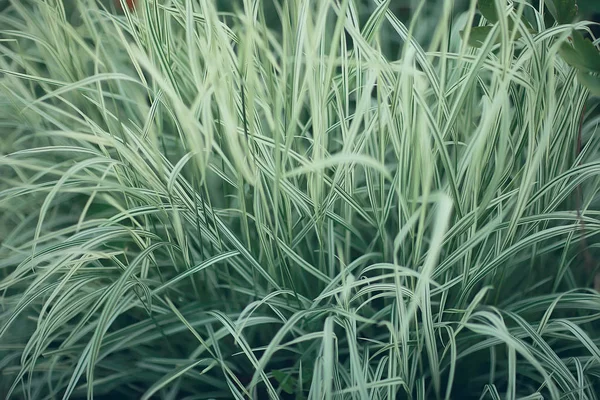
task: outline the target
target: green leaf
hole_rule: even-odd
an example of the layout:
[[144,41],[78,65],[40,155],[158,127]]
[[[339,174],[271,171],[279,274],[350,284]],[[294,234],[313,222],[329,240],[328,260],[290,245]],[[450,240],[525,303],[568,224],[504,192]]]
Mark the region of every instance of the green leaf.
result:
[[492,24],[496,23],[498,20],[498,15],[496,7],[494,0],[478,0],[478,6],[479,10],[484,17]]
[[567,43],[563,43],[559,49],[559,53],[566,62],[573,67],[581,70],[586,68],[582,62],[581,58],[577,51],[574,48],[574,47]]
[[[474,47],[481,47],[487,38],[491,31],[493,27],[491,26],[482,26],[480,27],[473,27],[470,32],[468,39],[468,44]],[[460,31],[460,34],[464,41],[465,31]]]
[[288,394],[293,394],[297,385],[297,379],[288,374],[280,370],[273,370],[272,373],[273,377],[279,384],[281,389]]
[[[498,11],[494,0],[478,0],[478,8],[480,12],[491,25],[496,24],[499,20]],[[529,21],[524,12],[520,18],[521,20],[532,33],[535,33],[534,25]],[[511,30],[513,29],[515,24],[513,20],[509,18],[508,22]]]
[[582,71],[578,71],[577,77],[579,82],[588,89],[590,90],[590,93],[596,96],[600,96],[600,76],[587,73]]
[[576,50],[581,56],[584,62],[591,70],[591,72],[596,72],[600,73],[600,54],[598,50],[590,40],[583,37],[584,36],[580,33],[576,31],[572,34],[573,39],[573,43]]
[[591,72],[600,73],[600,55],[596,47],[592,43],[592,42],[583,37],[579,32],[573,31],[572,38],[573,46],[565,42],[561,46],[559,53],[564,59],[569,64],[575,68],[587,73]]
[[545,4],[549,11],[556,21],[560,24],[567,24],[572,22],[577,17],[578,11],[577,0],[547,0]]

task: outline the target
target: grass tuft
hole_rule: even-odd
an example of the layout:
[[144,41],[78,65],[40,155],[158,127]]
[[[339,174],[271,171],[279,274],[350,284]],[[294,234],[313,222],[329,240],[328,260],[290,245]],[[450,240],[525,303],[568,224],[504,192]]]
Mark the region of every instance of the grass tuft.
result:
[[14,0],[0,15],[0,393],[13,399],[121,398],[200,399],[207,398],[356,399],[549,398],[597,399],[600,392],[600,294],[593,286],[600,252],[600,146],[597,105],[556,51],[572,28],[585,29],[585,23],[547,27],[537,9],[525,5],[539,25],[535,36],[523,25],[518,4],[506,8],[481,48],[470,48],[458,33],[476,19],[475,1],[462,13],[445,0],[435,10],[422,4],[408,23],[390,0],[242,1],[227,6],[211,0],[139,0],[134,10],[120,10],[108,1]]

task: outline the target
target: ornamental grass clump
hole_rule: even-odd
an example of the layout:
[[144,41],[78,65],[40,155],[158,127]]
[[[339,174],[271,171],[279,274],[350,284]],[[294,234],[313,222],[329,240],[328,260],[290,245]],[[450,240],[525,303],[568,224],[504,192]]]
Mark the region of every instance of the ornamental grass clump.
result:
[[585,23],[545,25],[543,11],[524,3],[497,1],[498,20],[475,48],[466,39],[479,14],[473,0],[466,12],[455,12],[450,1],[441,1],[433,14],[422,4],[409,25],[397,18],[391,1],[323,0],[241,1],[225,9],[212,0],[140,0],[131,8],[89,0],[13,0],[0,16],[0,392],[10,399],[109,398],[176,399],[230,398],[279,399],[563,399],[598,399],[600,391],[600,295],[592,286],[598,267],[600,220],[600,166],[597,104],[558,51],[574,30],[585,31]]

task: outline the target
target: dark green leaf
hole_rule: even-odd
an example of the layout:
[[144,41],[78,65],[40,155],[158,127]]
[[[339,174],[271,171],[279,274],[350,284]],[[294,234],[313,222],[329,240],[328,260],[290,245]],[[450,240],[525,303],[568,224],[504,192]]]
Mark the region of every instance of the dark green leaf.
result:
[[564,60],[570,65],[575,68],[580,69],[585,69],[585,67],[581,61],[581,58],[575,49],[571,45],[567,43],[563,43],[559,49],[559,53]]
[[581,33],[574,31],[572,37],[575,50],[581,55],[586,65],[590,68],[591,72],[595,72],[600,73],[600,54],[598,50],[590,40],[583,37]]
[[577,0],[546,0],[546,6],[548,10],[554,18],[559,24],[567,24],[572,22],[576,17],[578,13]]
[[578,70],[578,81],[584,86],[590,90],[590,93],[596,96],[600,96],[600,76],[587,73]]
[[297,379],[288,374],[280,370],[273,370],[272,373],[274,379],[279,383],[282,390],[288,394],[293,394],[297,385]]
[[498,15],[496,7],[494,0],[478,0],[478,6],[479,10],[484,17],[492,24],[496,23],[498,20]]
[[[481,47],[484,42],[491,31],[493,27],[491,26],[483,26],[479,27],[473,27],[468,38],[468,44],[474,47]],[[461,36],[464,40],[465,31],[460,31]]]
[[587,73],[592,72],[600,73],[600,55],[597,48],[588,40],[583,37],[580,33],[575,31],[572,35],[573,46],[567,43],[562,44],[559,52],[566,62],[575,68]]
[[[498,11],[494,0],[478,0],[478,8],[480,12],[486,19],[490,24],[494,24],[499,21]],[[532,31],[534,30],[532,22],[528,20],[525,12],[521,16],[521,20],[524,22],[528,29]],[[508,22],[512,30],[514,23],[510,18]],[[505,3],[505,0],[501,0],[501,4]]]

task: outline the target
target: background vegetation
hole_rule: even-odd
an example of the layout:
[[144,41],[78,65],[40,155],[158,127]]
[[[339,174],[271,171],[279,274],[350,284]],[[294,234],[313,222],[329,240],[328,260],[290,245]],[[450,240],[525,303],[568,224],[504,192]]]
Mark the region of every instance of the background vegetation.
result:
[[[600,145],[598,103],[559,51],[576,29],[586,33],[586,22],[548,24],[544,5],[497,1],[498,21],[486,21],[473,2],[415,2],[408,8],[390,0],[244,1],[228,6],[211,0],[140,0],[134,11],[117,12],[113,3],[88,0],[5,0],[0,28],[0,394],[19,399],[92,398],[194,399],[211,398],[353,399],[506,398],[597,399],[600,388],[600,295],[594,287],[600,248]],[[478,48],[467,44],[471,25],[492,26]]]

